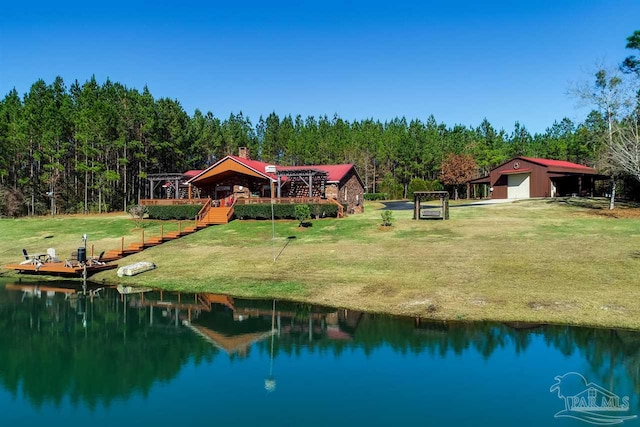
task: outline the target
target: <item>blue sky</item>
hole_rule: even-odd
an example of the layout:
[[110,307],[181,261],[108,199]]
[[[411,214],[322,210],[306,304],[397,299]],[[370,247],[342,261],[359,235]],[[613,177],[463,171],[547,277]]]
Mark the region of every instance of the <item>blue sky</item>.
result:
[[146,83],[155,97],[176,98],[190,115],[197,108],[223,118],[242,110],[254,122],[273,111],[279,114],[338,115],[347,120],[371,118],[385,120],[400,116],[425,120],[432,113],[438,122],[476,126],[486,117],[495,127],[511,132],[516,120],[538,133],[564,117],[581,122],[588,111],[576,108],[576,101],[566,94],[572,82],[588,80],[597,63],[615,65],[632,52],[625,50],[626,38],[640,28],[640,1],[609,0],[499,1],[315,1],[273,2],[195,2],[189,1],[119,2],[8,2],[0,15],[0,96],[15,88],[23,95],[39,77],[50,83],[59,74],[69,86],[76,79],[83,82],[94,74],[99,81],[110,79],[141,90]]

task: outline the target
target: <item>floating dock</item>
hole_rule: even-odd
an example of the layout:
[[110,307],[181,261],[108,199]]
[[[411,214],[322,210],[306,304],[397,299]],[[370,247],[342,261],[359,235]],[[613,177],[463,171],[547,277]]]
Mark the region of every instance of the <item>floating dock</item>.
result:
[[86,267],[87,277],[101,271],[113,269],[117,268],[117,264],[95,264],[83,266],[79,265],[70,266],[64,262],[45,262],[47,263],[35,264],[31,263],[23,264],[10,264],[5,266],[5,268],[26,274],[43,275],[49,275],[73,277],[82,277],[84,270]]

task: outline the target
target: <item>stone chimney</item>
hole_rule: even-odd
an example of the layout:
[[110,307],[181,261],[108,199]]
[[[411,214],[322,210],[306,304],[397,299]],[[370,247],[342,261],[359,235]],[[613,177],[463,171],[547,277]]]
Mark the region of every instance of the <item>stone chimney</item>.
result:
[[239,157],[245,159],[250,160],[250,149],[247,147],[239,147]]

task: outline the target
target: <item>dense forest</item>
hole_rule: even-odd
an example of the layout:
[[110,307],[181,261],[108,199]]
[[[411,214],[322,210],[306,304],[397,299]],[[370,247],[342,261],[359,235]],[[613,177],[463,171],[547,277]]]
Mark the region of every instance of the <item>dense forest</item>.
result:
[[[59,77],[50,83],[38,79],[22,97],[14,88],[0,102],[0,215],[43,214],[54,210],[59,213],[124,210],[148,194],[147,173],[178,172],[203,168],[225,155],[237,153],[239,146],[249,147],[253,158],[284,165],[331,163],[355,163],[368,192],[385,192],[391,198],[403,198],[414,189],[443,188],[454,190],[455,184],[442,179],[443,162],[453,155],[472,157],[473,176],[481,176],[510,157],[518,155],[566,160],[607,169],[611,164],[602,157],[612,136],[612,123],[622,121],[621,111],[601,101],[612,92],[619,90],[617,77],[597,75],[591,91],[581,95],[594,109],[581,124],[565,118],[550,125],[545,132],[532,134],[517,121],[512,130],[497,129],[486,119],[475,127],[440,123],[432,116],[422,119],[395,118],[385,121],[370,119],[349,122],[338,116],[278,116],[275,112],[254,122],[240,112],[223,119],[197,110],[190,116],[177,100],[154,97],[147,86],[140,90],[110,80],[100,83],[93,77],[82,83],[75,81],[69,86]],[[635,75],[640,70],[634,56],[625,59],[628,74]],[[640,31],[628,39],[630,48],[640,48]],[[632,195],[635,190],[627,185],[625,195]]]

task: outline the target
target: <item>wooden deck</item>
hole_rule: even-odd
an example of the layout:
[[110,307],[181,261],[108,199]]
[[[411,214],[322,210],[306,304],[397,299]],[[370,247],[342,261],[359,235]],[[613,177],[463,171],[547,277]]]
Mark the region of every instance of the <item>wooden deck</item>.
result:
[[[5,266],[5,268],[17,271],[21,273],[39,275],[51,275],[73,277],[81,277],[85,267],[77,265],[71,266],[65,265],[65,262],[47,262],[40,264],[10,264]],[[117,268],[117,264],[93,264],[86,266],[87,276],[90,276],[100,271],[108,270]]]
[[287,197],[273,198],[251,197],[249,198],[239,198],[236,200],[236,204],[272,204],[270,203],[279,204],[298,204],[302,203],[309,204],[323,204],[330,203],[329,199],[324,199],[320,197]]
[[211,199],[201,199],[193,198],[191,199],[140,199],[140,204],[145,206],[158,205],[182,205],[201,204],[203,205]]

